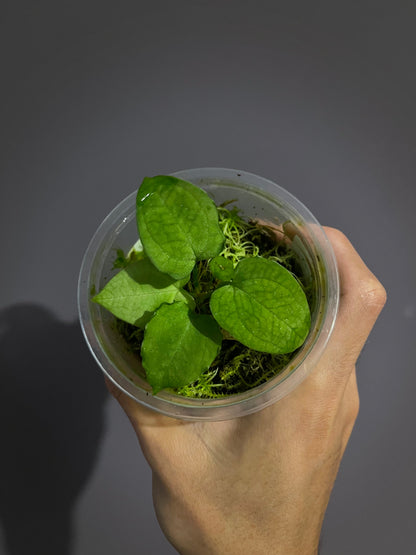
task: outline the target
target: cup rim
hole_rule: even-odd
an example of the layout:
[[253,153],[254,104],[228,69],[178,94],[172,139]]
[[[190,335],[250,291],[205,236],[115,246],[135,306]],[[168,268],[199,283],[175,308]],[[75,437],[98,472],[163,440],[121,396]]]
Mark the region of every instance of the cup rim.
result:
[[[202,186],[207,182],[220,184],[240,183],[242,187],[271,198],[293,212],[298,218],[298,224],[305,227],[315,247],[319,248],[322,266],[325,270],[325,285],[326,289],[323,293],[326,299],[320,327],[314,331],[314,336],[309,336],[300,350],[301,356],[296,355],[293,360],[294,365],[283,379],[280,374],[261,385],[245,392],[218,399],[191,399],[163,391],[156,395],[140,389],[121,372],[103,349],[91,316],[90,275],[95,258],[102,247],[106,237],[127,225],[135,215],[135,202],[137,190],[132,192],[109,213],[96,230],[87,248],[82,261],[78,283],[78,308],[79,318],[84,337],[93,356],[103,372],[118,388],[133,399],[147,407],[169,416],[187,420],[225,420],[246,415],[261,409],[283,398],[301,383],[317,363],[325,348],[334,328],[339,302],[339,278],[335,256],[331,245],[322,227],[306,206],[290,193],[272,181],[249,172],[227,168],[205,167],[179,171],[169,174]],[[267,190],[274,192],[267,196]]]

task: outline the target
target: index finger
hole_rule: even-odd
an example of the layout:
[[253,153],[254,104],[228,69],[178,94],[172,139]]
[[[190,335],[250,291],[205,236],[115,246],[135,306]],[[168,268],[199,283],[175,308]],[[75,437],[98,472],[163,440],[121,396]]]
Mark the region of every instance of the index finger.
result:
[[337,261],[340,280],[340,301],[339,312],[336,323],[325,354],[339,361],[339,365],[336,371],[350,373],[386,301],[386,291],[380,282],[368,268],[345,235],[337,229],[326,227],[325,231],[333,247]]

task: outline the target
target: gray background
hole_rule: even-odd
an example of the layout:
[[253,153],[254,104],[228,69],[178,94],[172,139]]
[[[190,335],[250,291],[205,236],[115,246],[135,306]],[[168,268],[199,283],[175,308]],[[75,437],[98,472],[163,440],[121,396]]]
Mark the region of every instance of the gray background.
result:
[[77,324],[76,281],[83,253],[96,227],[112,207],[136,188],[143,176],[202,166],[220,166],[243,169],[271,178],[303,201],[322,223],[341,228],[388,290],[389,301],[357,365],[362,408],[332,495],[322,534],[322,555],[415,554],[415,346],[415,243],[414,239],[416,142],[415,9],[414,1],[240,2],[235,1],[61,2],[23,0],[3,3],[1,18],[1,212],[0,365],[2,376],[0,396],[0,523],[0,553],[9,555],[170,554],[174,552],[158,529],[151,502],[151,475],[124,414],[105,392],[100,373],[85,347]]

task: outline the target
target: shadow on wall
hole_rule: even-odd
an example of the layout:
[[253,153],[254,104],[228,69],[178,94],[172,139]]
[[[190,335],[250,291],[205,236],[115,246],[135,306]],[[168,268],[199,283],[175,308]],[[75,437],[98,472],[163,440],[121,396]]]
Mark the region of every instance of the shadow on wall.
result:
[[38,305],[15,305],[0,312],[0,361],[1,377],[0,400],[0,433],[2,448],[0,458],[0,518],[4,528],[6,544],[9,555],[68,555],[71,551],[72,513],[76,502],[92,471],[103,431],[104,403],[107,394],[101,374],[84,341],[78,323],[67,324],[59,321],[48,311]]

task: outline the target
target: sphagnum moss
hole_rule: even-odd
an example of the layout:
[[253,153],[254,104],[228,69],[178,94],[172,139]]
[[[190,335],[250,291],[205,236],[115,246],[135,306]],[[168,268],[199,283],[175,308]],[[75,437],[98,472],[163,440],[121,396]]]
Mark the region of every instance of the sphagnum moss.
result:
[[[296,352],[288,354],[272,354],[256,351],[225,335],[220,351],[210,367],[194,383],[172,390],[178,395],[194,398],[218,398],[247,391],[264,383],[283,370]],[[242,219],[237,208],[227,209],[228,202],[218,207],[220,227],[225,237],[224,249],[219,255],[232,261],[235,267],[240,260],[248,257],[259,256],[276,261],[293,273],[301,284],[310,303],[311,293],[302,281],[302,271],[294,254],[285,241],[279,239],[279,233],[283,236],[283,232],[253,220],[246,221]],[[218,285],[218,281],[214,278],[209,269],[209,260],[197,262],[191,275],[191,279],[183,288],[194,297],[196,305],[195,312],[202,314],[210,314],[209,301],[211,295]],[[143,331],[117,318],[116,323],[117,329],[124,338],[130,350],[139,355],[143,338]],[[119,264],[124,258],[121,253],[117,252]]]

